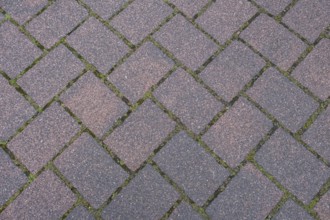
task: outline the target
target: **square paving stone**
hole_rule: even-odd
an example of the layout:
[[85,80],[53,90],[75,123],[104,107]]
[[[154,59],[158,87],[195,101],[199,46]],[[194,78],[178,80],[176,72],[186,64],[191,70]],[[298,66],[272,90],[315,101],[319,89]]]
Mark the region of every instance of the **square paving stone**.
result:
[[196,133],[200,132],[212,119],[221,109],[224,106],[219,102],[205,89],[201,85],[195,81],[195,79],[182,69],[179,69],[170,76],[154,93],[155,97],[177,116],[181,119],[184,124],[185,124]]
[[116,121],[120,117],[125,114],[129,107],[121,100],[98,78],[93,74],[94,73],[89,72],[84,75],[71,87],[61,96],[61,99],[64,103],[77,117],[81,119],[84,124],[93,131],[96,135],[101,137],[104,133],[110,129]]
[[110,75],[108,79],[113,82],[118,89],[130,100],[134,103],[139,100],[150,87],[158,82],[173,66],[175,63],[164,54],[155,46],[150,42],[148,42],[143,45],[120,66],[112,73]]
[[12,24],[8,21],[0,25],[0,46],[1,50],[0,61],[0,66],[1,70],[5,72],[9,76],[13,78],[30,65],[37,57],[41,55],[42,51],[37,47],[30,41],[28,39],[24,34],[19,31],[17,27]]
[[301,128],[310,116],[316,109],[318,105],[311,97],[304,93],[304,92],[275,69],[271,68],[264,72],[262,76],[255,82],[253,87],[247,91],[247,94],[269,112],[289,129],[294,132]]
[[170,0],[169,2],[173,3],[175,5],[187,15],[190,17],[192,17],[199,12],[199,11],[203,6],[207,4],[208,0],[189,0],[191,1],[183,0]]
[[122,159],[131,170],[135,171],[162,142],[167,135],[175,128],[175,122],[170,119],[165,113],[149,100],[146,100],[138,109],[129,116],[121,126],[115,129],[105,141],[105,144],[121,159]]
[[150,165],[147,165],[119,194],[110,204],[109,206],[104,209],[102,216],[105,220],[112,219],[110,220],[119,219],[139,219],[148,220],[159,219],[170,209],[174,202],[178,199],[179,195],[172,186],[167,183]]
[[227,101],[231,101],[244,86],[246,84],[258,73],[265,64],[264,60],[243,44],[237,41],[235,41],[228,47],[205,68],[199,75],[207,85],[208,85]]
[[129,48],[121,40],[104,25],[94,18],[90,18],[81,26],[70,35],[67,39],[68,43],[72,46],[85,58],[98,69],[101,73],[107,73],[119,59],[123,57],[127,53]]
[[163,46],[169,50],[177,58],[182,61],[185,65],[194,70],[195,70],[199,67],[218,49],[216,44],[206,37],[202,32],[197,29],[182,16],[178,15],[173,18],[166,24],[159,31],[154,34],[155,39]]
[[11,141],[9,142],[7,146],[31,172],[35,173],[39,170],[51,159],[56,155],[59,151],[79,130],[79,125],[75,121],[62,107],[57,104],[54,104],[48,108],[28,125],[24,130]]
[[274,1],[270,0],[255,0],[256,3],[263,7],[267,10],[274,15],[276,15],[283,11],[287,5],[288,6],[290,4],[292,0],[278,0]]
[[283,193],[259,171],[250,164],[249,163],[244,167],[243,167],[236,177],[234,177],[225,190],[221,193],[217,197],[206,210],[212,219],[253,219],[258,220],[264,219],[278,202],[280,199]]
[[321,199],[317,204],[314,209],[318,212],[319,216],[321,219],[322,220],[328,220],[330,215],[330,191],[328,191]]
[[270,59],[270,60],[281,68],[285,70],[292,66],[292,65],[306,48],[306,46],[303,41],[298,38],[270,17],[266,15],[260,15],[247,27],[239,36],[246,41],[256,49],[262,54]]
[[22,126],[24,122],[31,118],[35,111],[33,107],[24,99],[24,97],[17,92],[14,87],[10,86],[8,81],[0,74],[0,113],[1,111],[0,118],[0,140],[6,141],[10,136],[14,134],[17,129]]
[[273,219],[276,220],[312,220],[315,218],[313,218],[302,208],[296,204],[291,200],[290,200],[285,203],[285,204],[276,215]]
[[54,163],[65,177],[70,181],[93,207],[97,208],[110,197],[113,192],[121,185],[128,176],[128,175],[119,165],[115,163],[106,151],[100,146],[97,143],[93,138],[86,133],[84,133],[66,150],[56,159]]
[[156,0],[136,0],[110,22],[113,27],[119,31],[129,39],[133,44],[137,44],[157,27],[165,18],[171,14],[172,9],[162,1]]
[[255,107],[244,98],[240,98],[216,123],[208,131],[203,137],[203,139],[208,146],[231,166],[234,167],[238,165],[252,149],[253,149],[272,127],[272,123]]
[[209,7],[207,11],[203,14],[196,20],[198,24],[200,24],[204,30],[205,30],[209,33],[221,43],[225,43],[232,35],[234,32],[238,31],[239,27],[243,25],[243,23],[250,19],[257,12],[257,8],[254,7],[249,1],[235,0],[227,1],[229,0],[218,0]]
[[193,220],[202,220],[202,218],[191,206],[186,203],[183,202],[175,209],[171,215],[170,214],[169,220],[188,220],[186,219]]
[[320,189],[330,175],[330,168],[325,165],[320,161],[311,153],[281,129],[278,129],[256,154],[256,161],[268,172],[272,175],[285,187],[306,204],[310,202]]
[[65,46],[61,45],[52,51],[19,79],[17,82],[40,106],[44,106],[48,102],[59,92],[66,86],[69,81],[74,79],[82,71],[84,67],[83,63],[76,58]]
[[102,17],[102,18],[107,19],[110,17],[124,5],[128,0],[100,0],[94,1],[96,0],[84,0],[84,2],[88,4],[96,13]]
[[184,132],[180,132],[166,144],[164,148],[155,156],[154,161],[159,165],[160,169],[164,172],[181,187],[182,187],[189,197],[199,205],[203,205],[206,200],[212,195],[225,180],[228,176],[229,172],[218,164],[215,159],[205,152],[201,146],[193,140]]
[[307,87],[316,95],[320,98],[324,100],[330,97],[330,54],[330,39],[324,39],[317,44],[313,51],[293,70],[292,76],[296,78],[302,84]]
[[78,206],[80,207],[77,207],[72,211],[70,213],[65,219],[66,220],[95,220],[95,219],[92,214],[88,212],[86,208],[82,206]]

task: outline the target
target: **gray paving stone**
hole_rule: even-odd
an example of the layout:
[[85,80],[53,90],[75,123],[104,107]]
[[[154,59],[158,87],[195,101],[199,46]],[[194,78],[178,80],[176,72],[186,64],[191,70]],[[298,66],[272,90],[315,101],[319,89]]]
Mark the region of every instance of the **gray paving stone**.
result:
[[266,118],[262,113],[245,99],[241,98],[215,123],[202,138],[208,146],[231,166],[235,168],[258,143],[266,134],[271,129],[272,125],[271,121]]
[[235,41],[228,47],[205,68],[199,75],[205,83],[211,87],[215,91],[228,102],[232,100],[244,86],[246,84],[258,73],[265,64],[262,58],[261,58],[251,50],[243,44],[237,41]]
[[104,209],[102,216],[105,219],[140,219],[147,220],[160,219],[170,208],[177,199],[178,199],[179,195],[172,186],[167,183],[150,165],[147,165],[129,184],[126,188],[124,188],[114,200]]
[[275,1],[269,0],[255,0],[256,3],[263,7],[267,10],[274,15],[276,15],[283,11],[287,5],[288,6],[291,2],[291,0],[279,0]]
[[190,17],[192,17],[199,12],[199,11],[203,6],[207,4],[208,0],[192,0],[188,1],[184,0],[170,0],[169,2],[173,3],[175,5],[187,15]]
[[162,150],[155,156],[154,161],[159,165],[160,169],[164,172],[181,187],[182,187],[189,197],[199,205],[203,205],[206,200],[210,197],[225,180],[228,176],[229,172],[218,164],[215,159],[205,152],[203,148],[199,145],[184,132],[180,132],[168,142]]
[[257,12],[257,8],[255,8],[249,1],[235,0],[228,1],[226,0],[218,0],[210,6],[206,12],[196,20],[198,24],[200,24],[203,28],[205,30],[209,33],[221,43],[225,43],[232,35],[234,32],[238,31],[239,27],[243,25],[243,23],[250,19]]
[[150,87],[158,82],[173,66],[175,63],[164,54],[155,46],[150,42],[148,42],[143,45],[120,66],[113,71],[108,78],[126,97],[134,103],[139,100]]
[[217,49],[217,45],[205,36],[202,32],[197,29],[182,16],[178,15],[173,18],[166,24],[159,31],[154,34],[155,39],[172,53],[173,53],[175,57],[182,61],[185,65],[194,70],[201,66]]
[[96,13],[102,17],[102,18],[107,19],[118,11],[128,0],[103,0],[99,1],[91,0],[84,0],[84,2],[88,4]]
[[302,208],[296,204],[291,200],[290,200],[285,203],[285,204],[276,215],[273,219],[276,220],[302,220],[302,219],[306,220],[310,220],[314,219]]
[[137,109],[137,111],[132,113],[122,125],[114,130],[104,142],[116,155],[120,157],[131,170],[135,171],[161,143],[166,136],[175,128],[175,122],[171,120],[165,113],[149,100],[147,100]]
[[188,220],[186,219],[193,220],[202,220],[202,218],[191,206],[184,202],[182,202],[173,212],[170,216],[169,219],[172,220]]
[[270,60],[281,68],[285,70],[292,66],[292,65],[306,48],[306,45],[298,38],[281,25],[277,23],[271,18],[266,15],[260,15],[253,21],[251,25],[240,34],[240,37],[246,41],[265,56],[269,58]]
[[65,219],[68,220],[92,220],[96,219],[92,216],[93,215],[89,213],[86,208],[82,206],[79,206],[77,207],[71,212],[70,213]]
[[118,30],[123,34],[134,44],[138,43],[156,28],[167,16],[171,14],[172,9],[163,2],[158,0],[136,0],[110,22],[112,26]]
[[265,218],[280,199],[283,193],[251,164],[248,163],[228,185],[224,192],[220,193],[217,197],[206,210],[212,219],[251,219],[260,220]]
[[318,212],[319,216],[322,219],[320,220],[325,220],[329,219],[330,213],[330,191],[328,191],[321,199],[317,204],[314,209]]
[[5,17],[1,12],[0,15],[0,21],[2,21]]
[[256,161],[268,172],[272,175],[285,187],[295,195],[302,201],[307,204],[317,193],[330,175],[330,169],[326,166],[313,155],[297,142],[288,134],[281,129],[278,129],[256,154]]
[[318,105],[311,97],[304,93],[304,92],[276,70],[272,68],[269,69],[255,82],[253,87],[247,91],[247,94],[269,112],[278,120],[282,123],[289,129],[293,132],[295,132],[304,125],[304,124],[310,116],[316,109]]

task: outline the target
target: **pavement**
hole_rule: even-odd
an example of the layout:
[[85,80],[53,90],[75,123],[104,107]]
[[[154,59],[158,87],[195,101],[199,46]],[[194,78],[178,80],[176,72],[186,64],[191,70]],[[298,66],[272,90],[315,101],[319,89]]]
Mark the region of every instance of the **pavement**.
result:
[[288,220],[330,219],[330,0],[320,0],[136,0],[0,0],[0,220],[105,219],[174,219],[193,220],[201,219],[252,220],[265,219]]

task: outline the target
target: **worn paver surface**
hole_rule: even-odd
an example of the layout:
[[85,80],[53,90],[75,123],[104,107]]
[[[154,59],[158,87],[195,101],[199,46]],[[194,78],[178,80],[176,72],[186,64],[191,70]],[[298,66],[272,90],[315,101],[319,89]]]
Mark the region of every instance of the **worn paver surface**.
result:
[[0,0],[0,220],[43,220],[64,219],[79,220],[118,219],[126,220],[145,219],[199,220],[203,219],[248,220],[270,219],[281,220],[330,220],[330,0],[83,0]]

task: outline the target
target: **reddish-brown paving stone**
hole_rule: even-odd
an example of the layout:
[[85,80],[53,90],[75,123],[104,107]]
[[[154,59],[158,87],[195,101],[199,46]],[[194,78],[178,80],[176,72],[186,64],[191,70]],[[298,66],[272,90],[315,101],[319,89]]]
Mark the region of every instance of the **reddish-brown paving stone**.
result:
[[288,200],[276,215],[273,219],[276,220],[285,220],[283,219],[290,220],[299,219],[310,220],[314,219],[302,208],[296,204],[291,200]]
[[13,78],[30,65],[37,57],[41,55],[42,51],[31,42],[28,39],[24,34],[20,32],[16,26],[7,21],[0,26],[0,46],[1,50],[0,65],[1,70],[5,72],[9,76]]
[[158,82],[172,67],[174,63],[164,54],[155,46],[151,43],[147,42],[138,49],[138,51],[131,56],[108,77],[109,80],[114,83],[117,88],[130,100],[134,103],[139,100],[150,87]]
[[206,200],[210,197],[225,180],[229,174],[229,172],[218,164],[215,159],[205,152],[202,147],[193,140],[184,132],[180,132],[166,144],[164,148],[155,156],[154,161],[159,165],[160,169],[164,172],[181,187],[182,187],[189,197],[199,205],[203,205]]
[[184,13],[190,17],[192,17],[199,12],[199,10],[209,1],[207,0],[189,0],[191,1],[183,0],[170,0],[168,1],[174,4],[174,5],[184,12]]
[[31,172],[36,173],[40,169],[66,144],[79,130],[79,125],[75,121],[62,107],[57,104],[53,104],[34,120],[18,135],[14,139],[8,143],[8,147]]
[[136,0],[131,4],[122,12],[111,21],[111,25],[118,30],[128,38],[133,44],[137,44],[144,38],[164,20],[173,10],[163,2],[158,0]]
[[319,216],[321,219],[322,220],[328,220],[330,216],[330,191],[328,191],[321,199],[317,204],[314,209],[318,212]]
[[302,201],[305,203],[309,203],[313,197],[317,194],[321,187],[330,175],[330,168],[325,165],[312,154],[288,134],[281,129],[278,129],[256,154],[256,161],[268,172],[272,175],[285,187]]
[[278,120],[282,123],[288,128],[292,131],[295,132],[304,125],[304,124],[310,116],[316,109],[318,105],[315,101],[275,69],[271,68],[266,71],[254,84],[254,85],[251,89],[246,92],[251,97],[274,116]]
[[84,0],[84,2],[90,6],[92,10],[93,10],[99,15],[103,18],[106,19],[108,18],[117,12],[128,0],[103,0],[99,1],[91,0]]
[[102,215],[103,219],[142,219],[147,220],[160,219],[170,208],[177,199],[178,199],[179,195],[169,183],[168,183],[148,164],[119,194],[104,210]]
[[262,58],[261,58],[251,50],[243,44],[237,41],[235,41],[228,47],[205,68],[199,75],[206,84],[208,85],[227,101],[231,101],[244,86],[246,84],[261,70],[265,63]]
[[70,212],[70,214],[64,219],[69,220],[95,220],[95,219],[92,214],[88,212],[86,208],[82,206],[78,206],[80,207],[77,207],[73,210]]
[[270,17],[266,15],[260,15],[253,21],[251,25],[240,34],[240,37],[246,41],[265,56],[269,58],[270,60],[281,68],[287,70],[298,58],[301,53],[305,50],[306,46],[303,41],[298,38]]
[[182,202],[173,212],[170,216],[169,219],[172,220],[188,220],[186,219],[193,220],[202,220],[202,218],[191,206],[186,203]]
[[89,72],[84,75],[71,87],[61,96],[61,99],[64,103],[77,117],[81,119],[84,124],[94,132],[97,136],[101,136],[107,131],[108,131],[115,122],[118,119],[128,110],[128,106],[121,100],[99,79],[93,74],[93,73]]
[[174,56],[180,60],[191,69],[195,70],[203,64],[217,49],[217,45],[205,36],[202,32],[197,29],[182,16],[181,15],[177,15],[161,28],[162,29],[154,34],[155,39],[163,46],[175,55]]
[[61,45],[52,51],[19,79],[17,82],[40,106],[44,106],[48,102],[62,89],[65,87],[68,82],[78,76],[81,72],[84,67],[83,63],[78,60],[65,46]]
[[131,114],[124,124],[114,130],[114,131],[105,141],[109,148],[124,161],[127,166],[132,170],[136,170],[161,143],[168,134],[174,129],[175,123],[153,103],[149,100],[146,100],[137,110]]
[[240,98],[216,123],[208,131],[203,137],[203,139],[208,146],[213,149],[215,153],[225,160],[230,166],[235,167],[240,163],[252,148],[256,147],[258,143],[271,128],[273,124],[262,113],[244,98]]
[[101,73],[107,73],[114,64],[128,52],[128,47],[113,33],[104,25],[94,18],[90,18],[75,31],[67,38],[68,43],[74,47],[79,53],[98,69]]
[[172,74],[154,93],[155,97],[177,116],[181,119],[184,124],[185,124],[196,133],[200,132],[212,119],[221,109],[224,106],[219,102],[205,89],[201,85],[195,81],[193,77],[183,70],[179,69]]
[[53,219],[58,219],[72,206],[76,199],[74,194],[61,182],[57,176],[50,171],[45,171],[3,211],[0,215],[0,219],[14,220],[21,219],[32,219],[36,220]]
[[248,164],[242,168],[238,174],[229,184],[225,191],[221,193],[217,197],[206,210],[212,219],[264,219],[277,203],[280,199],[283,193],[280,190],[255,168],[250,164]]
[[128,176],[128,175],[120,166],[116,164],[104,149],[100,146],[97,143],[93,138],[86,133],[84,133],[67,149],[55,160],[54,164],[58,167],[60,171],[78,190],[91,205],[97,208],[110,197],[113,192],[121,185]]
[[55,2],[45,11],[29,23],[26,28],[40,43],[49,48],[54,44],[62,37],[63,37],[67,34],[73,29],[88,15],[87,10],[80,6],[76,1],[72,0],[59,0]]
[[263,7],[267,10],[274,15],[276,15],[283,11],[287,5],[288,6],[291,2],[291,0],[279,0],[275,1],[265,0],[255,0],[256,3]]
[[208,8],[208,10],[197,19],[197,23],[201,25],[203,29],[209,33],[221,43],[225,43],[225,41],[229,39],[235,31],[238,31],[239,27],[245,22],[253,16],[257,12],[257,8],[255,8],[249,1],[235,0],[228,1],[226,0],[218,0]]

